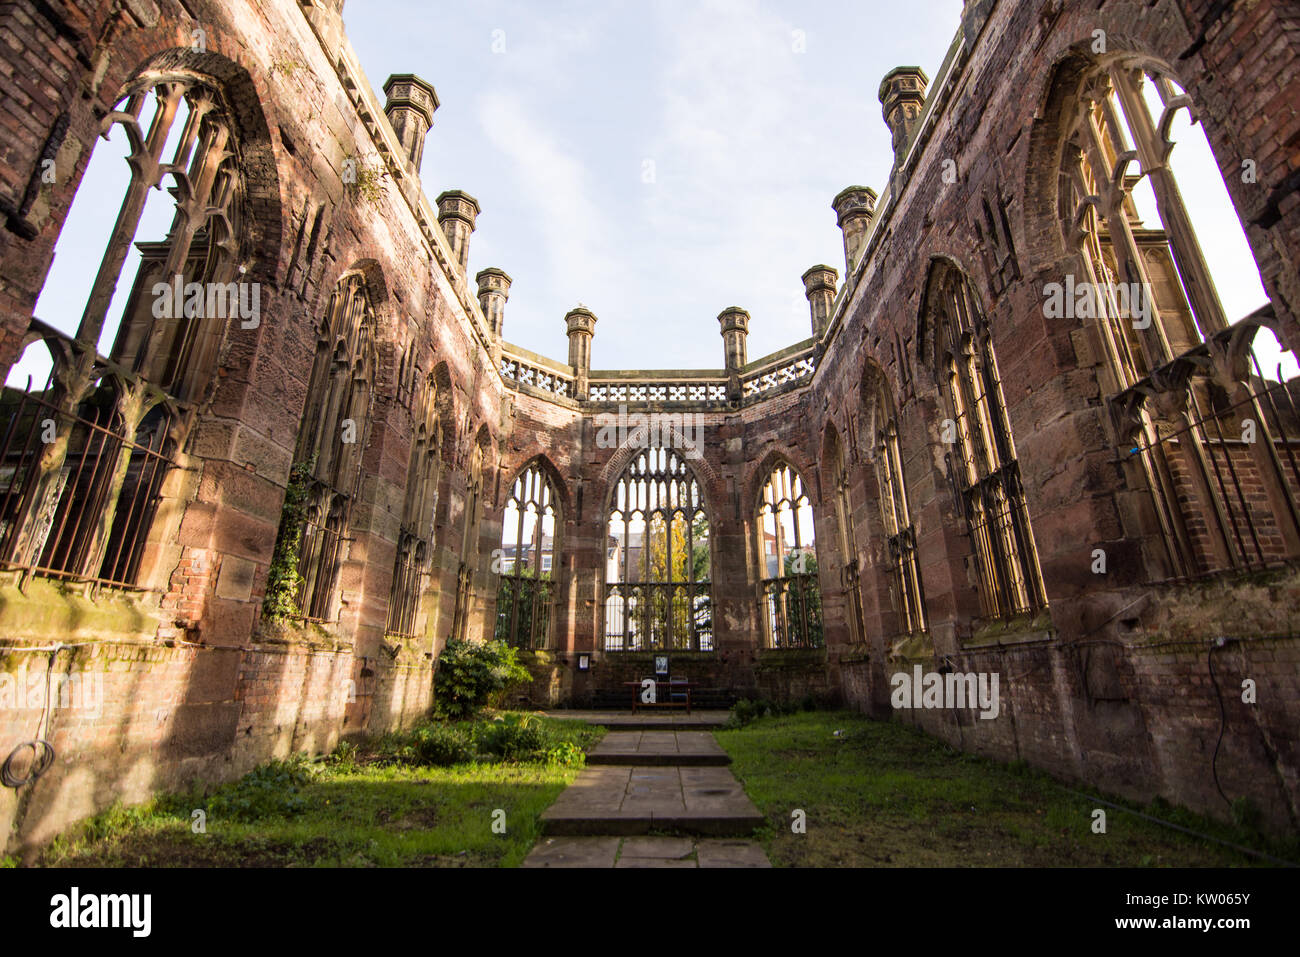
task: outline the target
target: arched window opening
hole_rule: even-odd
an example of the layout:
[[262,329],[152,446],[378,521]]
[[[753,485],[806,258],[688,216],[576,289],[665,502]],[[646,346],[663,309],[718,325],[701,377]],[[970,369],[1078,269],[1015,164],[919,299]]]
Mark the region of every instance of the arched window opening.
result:
[[347,531],[360,477],[361,455],[368,437],[375,357],[375,310],[363,274],[355,272],[346,275],[332,294],[320,329],[307,399],[273,563],[280,570],[292,559],[293,569],[269,580],[266,607],[269,613],[332,622],[338,614],[337,580],[346,553]]
[[[1268,327],[1275,321],[1248,245],[1202,131],[1196,129],[1195,104],[1166,69],[1133,58],[1098,67],[1083,79],[1073,114],[1067,117],[1058,207],[1065,235],[1080,255],[1085,274],[1078,282],[1097,290],[1093,310],[1078,316],[1094,320],[1102,343],[1123,454],[1150,491],[1163,545],[1155,559],[1156,576],[1174,577],[1265,567],[1300,555],[1300,418],[1296,357],[1282,348]],[[1195,201],[1186,203],[1181,183]]]
[[237,284],[243,191],[239,149],[229,111],[218,89],[190,75],[149,73],[133,82],[101,124],[105,144],[94,150],[60,234],[54,262],[41,292],[28,336],[50,346],[29,348],[9,372],[4,392],[3,499],[0,563],[62,577],[139,586],[162,485],[173,453],[185,441],[186,410],[211,383],[228,320],[241,318],[241,305],[256,301]]
[[853,530],[853,508],[848,471],[845,464],[843,447],[833,430],[825,444],[829,473],[829,483],[833,493],[837,532],[842,559],[841,584],[847,607],[850,644],[865,642],[865,629],[861,593],[861,574]]
[[[975,300],[968,280],[954,268],[943,267],[931,278],[930,321],[934,322],[936,371],[948,416],[944,431],[951,432],[946,459],[958,504],[965,517],[977,568],[982,614],[988,618],[1007,618],[1030,613],[1046,606],[1046,596],[1022,486],[1019,468],[986,319]],[[901,487],[899,473],[887,477],[896,494]]]
[[614,485],[606,529],[605,647],[606,651],[680,650],[714,651],[711,582],[710,524],[700,486],[693,472],[676,450],[653,447],[638,453]]
[[488,440],[486,432],[481,430],[470,455],[470,463],[467,482],[461,554],[457,583],[456,602],[453,618],[452,636],[464,641],[468,635],[469,615],[474,599],[473,575],[477,558],[481,501],[485,452],[484,447]]
[[387,634],[405,637],[416,637],[417,620],[434,539],[434,524],[442,459],[441,437],[442,429],[439,413],[439,395],[436,380],[430,375],[415,402],[419,411],[409,459],[401,526],[389,602],[386,628]]
[[[903,472],[896,423],[891,414],[875,437],[875,462],[881,510],[889,556],[894,572],[895,603],[900,633],[906,635],[924,633],[928,627],[918,559],[915,527],[912,521]],[[882,416],[888,408],[888,397],[881,394],[879,408]]]
[[823,615],[816,554],[812,505],[798,473],[788,464],[780,464],[773,469],[764,485],[757,512],[761,574],[762,616],[767,647],[777,649],[822,647],[824,643]]
[[558,530],[559,526],[558,497],[554,484],[540,463],[535,462],[523,470],[515,481],[504,510],[497,601],[496,638],[519,648],[540,649],[549,647],[559,556]]

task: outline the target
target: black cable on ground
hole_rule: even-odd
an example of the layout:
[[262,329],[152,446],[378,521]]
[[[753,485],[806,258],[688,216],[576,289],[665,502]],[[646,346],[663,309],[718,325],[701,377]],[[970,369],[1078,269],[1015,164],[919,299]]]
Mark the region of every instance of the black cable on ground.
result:
[[[16,789],[34,781],[46,772],[53,763],[56,754],[52,745],[46,739],[35,739],[19,745],[11,752],[0,767],[0,779],[5,787]],[[20,777],[14,773],[13,766],[14,760],[29,747],[33,752],[31,764],[26,776]]]
[[1066,789],[1071,794],[1137,816],[1146,820],[1203,840],[1210,841],[1233,849],[1242,853],[1288,867],[1300,867],[1300,864],[1286,860],[1199,832],[1105,800],[1082,792]]

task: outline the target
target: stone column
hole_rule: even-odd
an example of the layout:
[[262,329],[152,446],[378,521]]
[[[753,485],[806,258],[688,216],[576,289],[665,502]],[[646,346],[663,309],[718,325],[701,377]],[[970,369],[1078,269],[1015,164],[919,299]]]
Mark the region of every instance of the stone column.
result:
[[438,222],[451,248],[452,253],[463,269],[467,267],[470,237],[475,228],[476,219],[481,210],[477,201],[466,193],[459,190],[450,190],[439,195],[436,200],[438,208]]
[[877,194],[868,187],[850,186],[839,193],[831,204],[837,215],[837,224],[842,229],[846,268],[846,282],[851,281],[856,263],[874,219]]
[[884,120],[891,131],[896,166],[901,162],[917,126],[926,97],[928,78],[921,67],[897,67],[885,76],[879,88],[879,98],[883,108]]
[[501,344],[502,340],[504,311],[512,281],[511,277],[499,268],[492,267],[480,271],[476,277],[478,288],[478,300],[491,334],[490,353],[494,366],[499,366],[502,352]]
[[737,403],[742,397],[741,373],[747,362],[747,353],[746,344],[750,314],[742,308],[733,306],[728,308],[718,315],[718,319],[724,344],[724,360],[728,378],[727,392],[729,400]]
[[815,265],[805,272],[802,277],[810,307],[813,336],[818,339],[822,338],[830,323],[838,276],[836,269],[825,265]]
[[511,277],[499,268],[491,267],[479,272],[476,277],[478,288],[478,299],[483,313],[493,337],[498,340],[502,337],[504,310],[512,283]]
[[591,343],[597,318],[592,312],[584,307],[578,307],[567,313],[565,319],[569,344],[568,361],[573,370],[575,380],[574,397],[580,399],[586,399],[588,391],[588,383],[591,365]]
[[414,74],[394,74],[389,77],[384,86],[384,92],[386,96],[385,113],[402,146],[411,170],[417,177],[420,173],[425,141],[433,120],[433,115],[440,104],[434,87]]

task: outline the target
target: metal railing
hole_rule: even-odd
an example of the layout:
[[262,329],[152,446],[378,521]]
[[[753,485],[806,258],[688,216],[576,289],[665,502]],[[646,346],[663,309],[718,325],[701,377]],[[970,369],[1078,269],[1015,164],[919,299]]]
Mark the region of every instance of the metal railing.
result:
[[605,603],[604,649],[610,652],[660,650],[695,651],[714,651],[711,595],[707,581],[694,583],[621,583],[608,585]]
[[0,401],[0,566],[51,577],[135,589],[146,544],[158,507],[162,482],[173,464],[175,412],[167,403],[140,401],[143,383],[116,371],[84,389],[64,386],[58,359],[43,390],[4,388]]
[[820,587],[815,574],[796,574],[762,581],[762,602],[769,649],[818,648],[824,646],[824,629]]

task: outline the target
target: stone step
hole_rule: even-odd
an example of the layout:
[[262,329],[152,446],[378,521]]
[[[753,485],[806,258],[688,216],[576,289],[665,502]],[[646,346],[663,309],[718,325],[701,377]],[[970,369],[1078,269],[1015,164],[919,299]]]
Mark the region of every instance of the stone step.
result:
[[540,817],[542,833],[551,836],[623,836],[647,834],[656,831],[715,836],[746,836],[765,822],[730,770],[722,767],[638,767],[594,766],[584,769],[570,787]]
[[542,838],[521,865],[528,868],[771,868],[770,862],[759,844],[750,840],[722,839],[697,839],[674,837],[612,837],[560,837]]
[[731,759],[710,733],[703,731],[652,730],[646,731],[612,730],[587,753],[587,765],[624,765],[648,767],[685,766],[695,767],[728,765]]
[[711,731],[722,727],[730,716],[730,711],[694,711],[689,715],[679,712],[653,713],[655,712],[558,710],[545,712],[546,716],[557,719],[578,720],[622,731],[687,730]]
[[[734,693],[727,691],[696,689],[692,694],[692,710],[729,710],[736,702],[737,698]],[[627,690],[607,690],[595,692],[590,698],[589,707],[594,710],[630,710],[632,694]],[[665,694],[670,692],[660,691]]]

